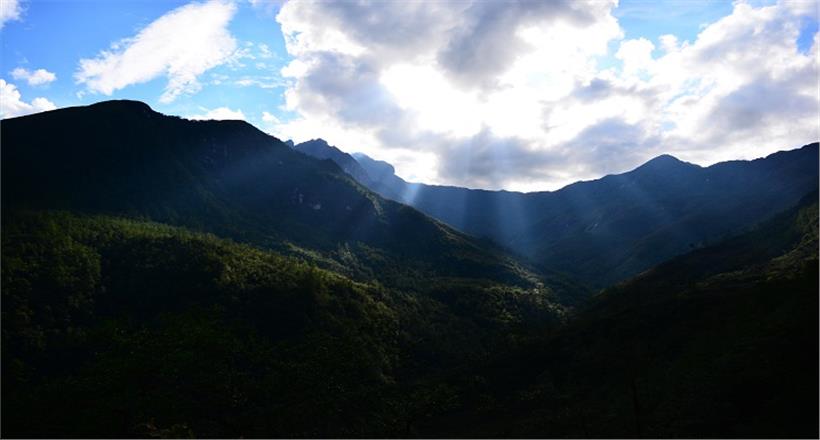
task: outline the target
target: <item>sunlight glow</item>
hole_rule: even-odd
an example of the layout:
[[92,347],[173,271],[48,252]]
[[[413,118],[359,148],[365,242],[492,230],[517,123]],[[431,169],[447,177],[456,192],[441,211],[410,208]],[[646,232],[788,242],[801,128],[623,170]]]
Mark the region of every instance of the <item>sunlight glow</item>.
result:
[[463,92],[454,87],[442,74],[429,65],[419,65],[399,64],[389,68],[381,75],[381,83],[395,96],[397,104],[404,109],[412,111],[418,120],[419,125],[435,132],[451,134],[458,136],[469,136],[478,132],[481,127],[481,113],[476,99],[473,94]]

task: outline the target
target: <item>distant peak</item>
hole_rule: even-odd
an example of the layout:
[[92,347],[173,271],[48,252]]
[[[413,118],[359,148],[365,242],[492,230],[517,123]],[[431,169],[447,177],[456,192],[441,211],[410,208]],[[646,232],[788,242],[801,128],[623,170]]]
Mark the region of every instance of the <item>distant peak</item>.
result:
[[656,163],[660,164],[669,163],[678,163],[682,164],[686,162],[684,162],[671,155],[667,154],[662,154],[646,162],[646,164]]
[[388,162],[375,159],[361,152],[356,152],[351,154],[356,161],[363,165],[368,169],[374,171],[375,174],[395,175],[395,168]]
[[697,167],[697,165],[682,161],[674,156],[667,154],[662,154],[646,162],[637,169],[647,168],[648,169],[653,169],[675,167]]
[[148,111],[153,112],[153,109],[147,104],[141,101],[133,100],[124,100],[111,100],[98,102],[90,105],[89,107],[102,107],[110,109],[116,108],[123,109],[133,110]]
[[321,138],[315,138],[317,139],[312,139],[306,142],[303,143],[305,144],[309,144],[320,145],[329,146],[328,142]]
[[664,172],[674,170],[684,170],[686,169],[701,168],[697,165],[682,161],[674,156],[667,154],[662,154],[646,162],[633,170],[632,172],[644,173],[648,172],[651,173]]
[[332,152],[345,153],[338,148],[329,144],[324,139],[319,138],[313,139],[294,145],[294,149],[304,152],[306,151],[310,151],[314,154],[328,154]]

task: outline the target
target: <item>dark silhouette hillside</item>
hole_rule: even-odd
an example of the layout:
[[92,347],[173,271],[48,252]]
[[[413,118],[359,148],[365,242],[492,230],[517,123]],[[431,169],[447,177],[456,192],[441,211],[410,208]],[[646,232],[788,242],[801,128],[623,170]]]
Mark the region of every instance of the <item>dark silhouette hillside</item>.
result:
[[[633,438],[707,437],[712,438],[815,438],[818,434],[818,229],[818,196],[816,190],[794,207],[749,232],[678,257],[596,296],[569,324],[548,336],[537,336],[522,347],[499,353],[494,359],[441,380],[453,386],[453,395],[464,396],[458,403],[466,410],[428,420],[427,429],[442,436]],[[467,401],[479,395],[487,403],[477,410]]]
[[330,160],[314,160],[242,121],[191,121],[156,113],[143,103],[132,101],[108,101],[85,107],[68,108],[2,121],[2,201],[4,209],[63,209],[81,212],[124,215],[192,228],[287,253],[313,258],[319,264],[365,279],[373,276],[398,286],[421,272],[431,276],[475,277],[532,287],[538,278],[495,247],[477,241],[409,207],[379,197],[355,181]]
[[240,121],[193,121],[162,115],[139,102],[113,101],[1,121],[2,161],[2,433],[4,437],[368,437],[401,435],[414,414],[428,410],[439,391],[425,387],[430,377],[482,358],[528,333],[561,325],[570,307],[588,296],[587,290],[559,275],[534,272],[491,244],[477,241],[413,209],[371,193],[329,160],[315,160]]

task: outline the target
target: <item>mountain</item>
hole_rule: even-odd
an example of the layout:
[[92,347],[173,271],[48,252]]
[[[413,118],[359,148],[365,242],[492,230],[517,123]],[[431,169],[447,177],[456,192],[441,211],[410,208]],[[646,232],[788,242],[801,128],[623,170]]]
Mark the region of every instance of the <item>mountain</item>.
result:
[[416,193],[418,189],[427,185],[406,182],[395,174],[395,170],[393,166],[386,162],[373,159],[362,153],[354,153],[353,156],[356,160],[367,173],[369,178],[368,187],[387,198],[399,201],[403,203],[412,204],[413,200],[412,195]]
[[[597,271],[601,272],[599,279],[605,285],[638,273],[673,256],[738,233],[794,204],[806,193],[816,187],[818,180],[818,144],[811,144],[797,150],[772,154],[763,160],[726,162],[703,168],[673,160],[653,161],[629,173],[606,177],[597,181],[576,184],[544,197],[543,204],[538,214],[543,218],[532,225],[530,241],[520,239],[512,244],[542,264],[556,263],[554,267],[562,269],[576,267],[571,273],[577,276],[592,275]],[[570,210],[571,214],[559,220],[558,215]]]
[[[2,242],[2,412],[4,437],[429,437],[744,437],[809,438],[817,436],[818,210],[817,193],[753,231],[677,258],[600,294],[564,327],[516,332],[481,358],[471,354],[493,319],[504,321],[520,311],[506,294],[490,297],[508,306],[494,317],[490,301],[461,315],[448,315],[419,296],[398,296],[376,283],[359,283],[292,258],[180,228],[131,219],[52,212],[4,211]],[[477,327],[463,325],[469,315],[480,316]],[[484,287],[473,285],[471,295],[485,295]]]
[[328,145],[327,142],[321,139],[316,139],[294,145],[292,148],[304,154],[320,159],[328,159],[334,162],[345,172],[353,177],[359,182],[367,185],[371,182],[370,177],[354,157],[344,152],[333,146]]
[[[242,121],[191,121],[159,114],[143,103],[132,101],[108,101],[84,107],[68,108],[2,121],[2,205],[6,209],[55,209],[135,217],[191,228],[301,257],[362,280],[377,278],[390,285],[414,290],[418,276],[478,278],[536,288],[542,284],[537,276],[494,246],[476,240],[397,202],[383,199],[362,186],[330,160],[319,161],[304,155]],[[570,284],[556,281],[561,290]]]
[[159,114],[140,101],[111,101],[88,106],[63,109],[1,121],[2,163],[2,436],[7,437],[401,437],[415,414],[426,411],[439,393],[425,387],[430,378],[486,357],[528,333],[558,326],[590,292],[558,273],[534,271],[490,243],[474,239],[395,201],[385,200],[358,183],[332,161],[314,159],[241,121],[191,121]]
[[430,294],[389,289],[376,280],[361,283],[293,258],[183,228],[127,218],[49,211],[3,211],[2,233],[2,434],[4,438],[190,438],[401,437],[414,414],[428,410],[438,392],[425,388],[430,379],[459,365],[473,363],[519,338],[522,333],[549,326],[552,309],[539,292],[473,280],[438,280]]
[[[358,283],[291,258],[181,228],[130,219],[51,212],[4,212],[2,242],[2,433],[3,437],[215,438],[260,437],[327,437],[331,434],[359,436],[385,431],[379,423],[393,415],[377,406],[393,404],[395,397],[378,398],[373,394],[392,392],[413,341],[421,337],[404,301],[373,284]],[[372,426],[353,420],[361,413],[372,415]],[[368,401],[353,405],[349,403],[369,393]],[[460,327],[455,323],[448,329],[457,334]]]
[[[606,290],[597,296],[567,325],[547,335],[535,335],[530,342],[440,380],[451,387],[452,406],[461,410],[430,417],[420,423],[420,437],[430,432],[445,437],[504,437],[739,438],[815,438],[818,434],[818,288],[818,194],[815,190],[794,206],[749,232],[677,257],[641,275]],[[471,404],[472,399],[481,399],[481,408]]]
[[408,204],[457,229],[477,237],[485,237],[528,258],[538,267],[559,270],[598,287],[603,287],[637,274],[667,259],[704,245],[741,232],[796,203],[805,193],[818,186],[818,144],[814,143],[795,150],[775,153],[765,158],[749,161],[733,161],[702,167],[681,161],[669,155],[660,156],[629,172],[573,184],[554,192],[521,193],[504,191],[491,191],[408,183],[396,176],[389,165],[361,155],[354,156],[371,177],[364,184],[386,197]]
[[[752,229],[695,248],[595,295],[557,272],[534,269],[491,243],[464,234],[411,208],[377,196],[331,160],[314,159],[240,121],[191,121],[159,114],[137,101],[113,101],[0,121],[3,156],[0,267],[3,437],[215,438],[604,437],[817,437],[818,213],[816,185],[795,205]],[[607,214],[590,232],[606,229],[611,244],[629,243],[659,225],[649,249],[690,233],[682,227],[702,225],[707,232],[734,224],[713,216],[765,215],[770,209],[744,195],[744,207],[734,200],[744,184],[765,202],[802,190],[802,176],[816,166],[816,145],[751,162],[733,162],[703,169],[665,155],[627,174],[576,184],[556,193],[564,204],[517,205],[522,193],[469,192],[512,210],[505,215],[478,217],[516,225],[533,212],[552,213],[543,229]],[[387,164],[362,160],[364,172],[389,184],[393,169]],[[567,258],[584,255],[582,248],[569,247]],[[661,218],[651,202],[668,209]],[[695,186],[697,178],[718,180]]]
[[408,188],[414,188],[416,184],[409,184],[402,179],[395,175],[395,168],[387,162],[375,160],[361,153],[348,154],[336,147],[329,145],[324,139],[314,139],[292,146],[295,150],[317,159],[330,160],[337,164],[341,169],[366,187],[389,199],[407,203],[406,197],[404,195]]

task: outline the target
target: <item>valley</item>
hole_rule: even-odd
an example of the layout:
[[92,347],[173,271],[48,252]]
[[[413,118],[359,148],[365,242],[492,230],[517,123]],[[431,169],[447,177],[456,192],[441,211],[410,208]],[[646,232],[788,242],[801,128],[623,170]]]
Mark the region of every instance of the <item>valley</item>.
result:
[[755,160],[723,162],[705,168],[662,155],[633,170],[549,192],[522,193],[405,183],[389,164],[361,155],[350,155],[319,140],[290,146],[243,121],[196,121],[160,114],[143,102],[119,100],[2,120],[2,433],[4,437],[150,437],[154,438],[299,437],[519,437],[812,437],[817,435],[818,305],[818,142]]

